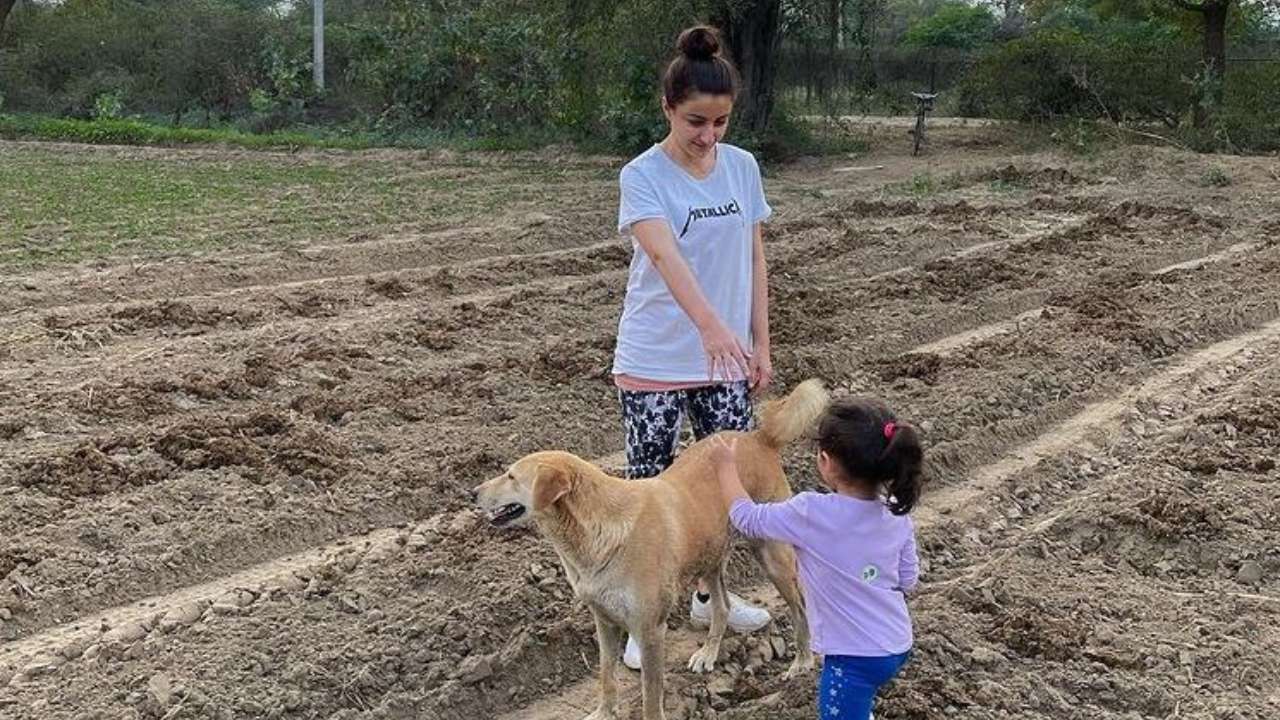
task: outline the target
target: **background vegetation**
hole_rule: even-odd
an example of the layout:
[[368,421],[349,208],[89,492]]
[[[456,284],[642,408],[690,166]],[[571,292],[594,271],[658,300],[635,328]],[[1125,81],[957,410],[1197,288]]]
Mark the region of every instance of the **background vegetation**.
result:
[[563,142],[624,154],[650,143],[662,132],[655,82],[679,29],[699,20],[720,26],[747,82],[734,124],[734,140],[777,156],[817,150],[810,117],[912,112],[910,90],[941,90],[939,113],[1038,122],[1100,122],[1135,127],[1207,150],[1264,151],[1280,149],[1280,0],[492,0],[327,0],[326,87],[318,91],[311,79],[312,5],[305,0],[0,0],[0,136],[132,143],[233,142],[250,146],[336,146],[464,144],[481,147],[521,147]]

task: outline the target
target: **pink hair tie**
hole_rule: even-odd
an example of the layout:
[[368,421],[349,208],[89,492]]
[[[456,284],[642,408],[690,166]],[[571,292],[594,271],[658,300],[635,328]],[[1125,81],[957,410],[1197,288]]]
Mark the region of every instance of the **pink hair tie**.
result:
[[890,421],[883,426],[884,437],[888,440],[892,440],[894,434],[897,428],[897,423]]

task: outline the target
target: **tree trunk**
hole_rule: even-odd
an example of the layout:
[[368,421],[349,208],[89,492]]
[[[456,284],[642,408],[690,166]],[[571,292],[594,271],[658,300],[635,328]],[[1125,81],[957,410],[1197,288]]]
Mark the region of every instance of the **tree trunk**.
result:
[[1226,27],[1230,4],[1230,0],[1223,0],[1220,2],[1206,5],[1204,11],[1205,28],[1204,33],[1203,60],[1209,80],[1210,101],[1214,109],[1222,105],[1226,63]]
[[859,88],[868,92],[874,90],[878,84],[874,65],[873,50],[876,34],[875,21],[879,12],[879,0],[855,0],[858,2],[853,30],[853,41],[858,51],[857,64],[857,83]]
[[1023,15],[1023,0],[1001,0],[1002,15],[998,31],[998,38],[1007,39],[1017,37],[1023,33],[1025,26],[1025,19]]
[[764,131],[768,125],[774,106],[774,88],[781,35],[781,0],[755,0],[742,6],[735,2],[724,8],[721,25],[731,53],[741,74],[743,83],[736,110],[735,124],[744,129],[756,133]]
[[1196,100],[1194,111],[1194,124],[1201,129],[1206,125],[1211,111],[1221,108],[1225,95],[1226,45],[1226,27],[1233,0],[1206,0],[1196,5],[1187,0],[1172,0],[1175,4],[1187,10],[1200,13],[1203,21],[1203,42],[1202,61],[1205,73],[1205,94]]
[[839,49],[843,44],[843,28],[844,0],[830,0],[829,9],[829,47],[832,52]]
[[839,86],[839,72],[840,68],[837,56],[841,44],[843,0],[828,0],[827,31],[826,46],[823,61],[814,69],[819,82],[819,98],[825,103],[829,102],[832,94]]
[[15,4],[17,0],[0,0],[0,41],[3,37],[3,32],[7,18]]

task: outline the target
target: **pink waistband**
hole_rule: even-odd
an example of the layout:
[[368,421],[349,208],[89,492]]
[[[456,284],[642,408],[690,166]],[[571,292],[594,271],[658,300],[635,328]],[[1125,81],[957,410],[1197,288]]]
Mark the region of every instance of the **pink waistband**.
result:
[[665,392],[705,387],[713,383],[706,381],[679,382],[656,380],[636,377],[625,374],[615,374],[613,378],[616,386],[622,390],[636,392]]

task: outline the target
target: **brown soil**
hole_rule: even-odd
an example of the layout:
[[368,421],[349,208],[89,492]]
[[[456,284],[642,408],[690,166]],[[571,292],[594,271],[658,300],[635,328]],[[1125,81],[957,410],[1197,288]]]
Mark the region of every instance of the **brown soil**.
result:
[[[593,703],[594,642],[588,613],[574,606],[552,550],[533,534],[492,533],[470,509],[466,490],[527,451],[559,447],[615,465],[622,440],[608,371],[630,249],[613,232],[612,179],[584,187],[575,170],[622,162],[558,156],[559,180],[540,173],[547,155],[461,157],[385,152],[311,155],[307,162],[403,162],[408,172],[493,174],[507,193],[537,186],[546,206],[496,215],[490,224],[413,233],[357,224],[284,253],[264,239],[219,258],[115,259],[0,278],[0,716],[19,718],[553,718],[585,716]],[[766,182],[777,214],[769,229],[775,358],[781,388],[818,375],[839,392],[875,392],[923,427],[929,444],[930,484],[919,518],[925,584],[913,604],[919,638],[912,662],[881,700],[876,718],[1268,718],[1280,715],[1280,362],[1280,248],[1273,244],[1280,196],[1265,159],[1207,157],[1129,147],[1097,160],[1018,152],[967,140],[915,160],[894,147],[854,161],[815,161],[772,170]],[[813,677],[785,682],[770,638],[790,639],[786,624],[728,644],[721,669],[707,678],[682,669],[697,637],[675,617],[667,709],[671,718],[813,718]],[[236,151],[112,150],[161,165]],[[746,563],[733,564],[734,587],[767,603],[777,600]],[[809,448],[794,447],[786,458],[794,486],[813,487]],[[1207,193],[1195,181],[1211,163],[1230,169],[1232,191]],[[921,197],[901,189],[922,171],[954,180]],[[51,144],[46,153],[72,155],[103,150]],[[605,201],[584,211],[583,193]]]

